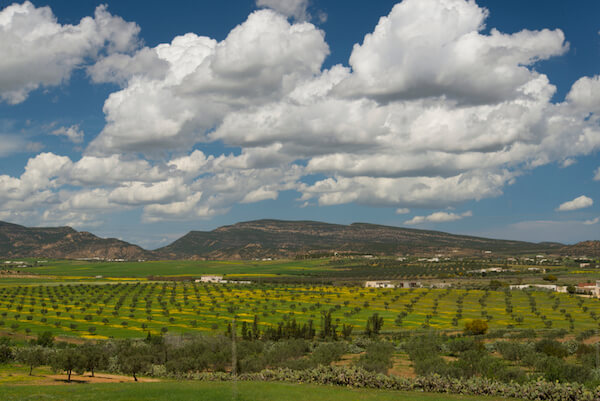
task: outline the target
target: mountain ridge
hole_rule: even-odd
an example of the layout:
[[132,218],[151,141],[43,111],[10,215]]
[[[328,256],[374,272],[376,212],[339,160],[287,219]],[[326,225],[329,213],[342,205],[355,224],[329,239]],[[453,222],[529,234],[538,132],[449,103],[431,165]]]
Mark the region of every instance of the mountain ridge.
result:
[[492,239],[466,235],[451,234],[439,231],[397,227],[360,222],[344,225],[307,220],[292,221],[286,220],[263,219],[236,223],[220,227],[211,231],[192,231],[170,244],[155,251],[168,255],[179,255],[187,258],[232,259],[248,259],[266,257],[288,258],[304,254],[324,252],[364,253],[383,254],[424,254],[458,252],[475,254],[487,250],[510,254],[537,253],[561,253],[568,252],[568,245],[550,242],[534,243],[522,241]]
[[291,258],[308,255],[331,254],[416,255],[446,254],[451,255],[479,255],[486,251],[491,251],[496,254],[514,255],[540,253],[563,255],[577,255],[600,256],[600,241],[585,241],[572,245],[550,242],[537,243],[454,234],[432,230],[425,230],[358,222],[346,225],[307,220],[290,220],[262,219],[235,223],[219,227],[211,231],[201,231],[193,230],[170,244],[154,250],[146,250],[136,245],[114,238],[101,238],[85,231],[77,231],[70,227],[27,227],[0,221],[0,257],[7,258],[27,257],[123,259],[129,260],[188,259],[244,259],[269,258]]
[[79,232],[70,227],[28,227],[0,221],[0,256],[7,258],[38,257],[74,259],[79,258],[122,259],[133,260],[155,258],[155,254],[140,247],[114,238],[100,238],[86,231]]

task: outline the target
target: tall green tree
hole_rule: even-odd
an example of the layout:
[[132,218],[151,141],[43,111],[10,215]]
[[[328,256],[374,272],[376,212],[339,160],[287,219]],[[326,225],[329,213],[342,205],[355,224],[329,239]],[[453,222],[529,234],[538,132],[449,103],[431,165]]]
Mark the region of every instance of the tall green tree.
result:
[[90,372],[92,377],[94,377],[94,371],[97,369],[101,369],[107,366],[108,362],[108,356],[102,344],[99,343],[95,344],[89,342],[80,347],[82,359],[82,365],[85,370]]
[[17,349],[16,360],[30,367],[29,374],[31,376],[34,368],[42,365],[47,362],[47,352],[43,347],[39,346],[31,346]]
[[377,336],[380,332],[383,326],[384,322],[383,317],[380,317],[378,313],[374,313],[371,317],[368,318],[365,330],[365,335],[370,336],[370,337]]
[[121,371],[128,374],[132,375],[134,381],[138,381],[137,374],[138,374],[147,370],[151,363],[151,358],[149,346],[144,343],[136,343],[130,340],[124,340],[119,344],[117,362]]
[[83,360],[81,353],[79,349],[74,347],[70,347],[66,348],[57,350],[52,359],[51,360],[51,366],[56,370],[60,370],[65,371],[68,376],[68,382],[72,381],[71,380],[71,376],[73,371],[78,371],[82,370],[84,365]]

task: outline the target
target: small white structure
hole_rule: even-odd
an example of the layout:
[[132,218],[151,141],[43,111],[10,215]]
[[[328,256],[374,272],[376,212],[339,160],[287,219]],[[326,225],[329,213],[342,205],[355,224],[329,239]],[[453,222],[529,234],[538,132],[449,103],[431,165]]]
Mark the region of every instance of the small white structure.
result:
[[365,287],[368,288],[395,288],[396,286],[389,281],[366,281],[365,283]]
[[569,286],[563,286],[551,284],[524,284],[520,285],[510,285],[509,289],[520,289],[537,288],[545,290],[553,291],[561,293],[566,293],[568,292],[567,287]]
[[398,288],[421,288],[422,286],[423,285],[419,282],[415,281],[402,281],[404,282],[399,282],[397,285]]
[[507,271],[506,269],[498,267],[492,267],[490,268],[485,268],[473,270],[468,271],[468,273],[499,273]]
[[199,280],[195,280],[195,282],[208,283],[225,283],[228,281],[223,280],[223,276],[219,275],[206,275],[201,277]]
[[[509,289],[519,289],[536,288],[545,289],[543,290],[557,291],[557,287],[559,287],[559,286],[552,284],[524,284],[520,285],[510,285]],[[566,288],[565,286],[565,290],[566,292]]]
[[435,283],[431,283],[430,288],[434,288],[441,289],[450,288],[452,285],[452,283],[440,282],[433,282]]

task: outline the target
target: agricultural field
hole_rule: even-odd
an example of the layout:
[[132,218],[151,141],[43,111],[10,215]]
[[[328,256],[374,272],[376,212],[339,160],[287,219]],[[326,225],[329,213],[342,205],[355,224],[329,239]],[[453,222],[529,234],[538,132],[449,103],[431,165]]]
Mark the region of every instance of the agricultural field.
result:
[[[365,280],[404,280],[408,279],[429,280],[451,280],[464,286],[468,286],[482,279],[498,278],[514,284],[524,280],[541,282],[546,273],[536,272],[527,271],[528,265],[512,265],[502,261],[476,260],[457,260],[432,263],[420,261],[416,258],[404,261],[399,261],[392,258],[380,258],[368,259],[358,258],[332,258],[285,260],[263,260],[197,261],[189,260],[169,261],[121,262],[66,260],[48,260],[41,263],[34,259],[23,259],[30,267],[12,269],[4,267],[0,268],[0,284],[26,283],[63,282],[130,281],[193,278],[209,274],[218,274],[230,279],[249,279],[276,282],[303,282],[322,283],[345,282],[361,282]],[[554,276],[562,282],[570,284],[585,281],[593,281],[600,278],[599,269],[583,269],[569,265],[558,265],[554,266],[543,266],[544,271]],[[478,273],[479,269],[502,268],[503,272]]]
[[199,276],[205,274],[217,274],[241,277],[297,276],[323,274],[334,271],[335,267],[326,265],[322,260],[316,259],[314,260],[288,261],[192,261],[188,260],[172,261],[118,262],[67,260],[50,260],[39,265],[32,260],[33,266],[21,269],[23,273],[34,274],[61,280],[94,280],[98,275],[104,278],[121,280],[128,279],[144,279],[150,276],[175,277],[182,277]]
[[142,337],[147,333],[224,333],[233,317],[237,316],[238,328],[256,322],[261,331],[294,321],[301,325],[313,322],[313,328],[319,330],[323,313],[330,313],[332,323],[341,328],[342,324],[352,325],[354,334],[361,334],[369,318],[376,312],[384,319],[383,333],[429,328],[450,331],[462,330],[466,322],[476,319],[486,320],[490,329],[565,329],[576,332],[597,328],[600,315],[600,300],[542,291],[505,291],[446,289],[369,289],[360,287],[257,284],[248,285],[155,282],[149,283],[21,285],[0,286],[0,330],[32,334],[50,330],[55,334],[97,339],[131,337]]

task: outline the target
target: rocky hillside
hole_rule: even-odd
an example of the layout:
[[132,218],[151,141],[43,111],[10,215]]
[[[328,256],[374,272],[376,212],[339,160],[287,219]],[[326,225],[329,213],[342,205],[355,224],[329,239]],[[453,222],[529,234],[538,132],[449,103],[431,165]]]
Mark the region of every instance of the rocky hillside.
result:
[[600,257],[600,241],[596,240],[594,241],[586,241],[580,242],[576,244],[567,246],[561,249],[561,253],[572,256],[577,257],[593,257],[597,258]]
[[304,254],[341,252],[346,253],[391,254],[421,254],[444,253],[479,254],[483,251],[489,250],[495,253],[516,254],[548,252],[557,252],[565,245],[552,243],[543,243],[537,244],[519,241],[499,240],[451,234],[435,231],[412,229],[361,223],[341,225],[310,221],[257,220],[221,227],[209,232],[193,231],[167,246],[156,251],[167,257],[222,259],[246,259],[270,257],[293,257]]
[[106,239],[100,238],[88,232],[79,232],[70,227],[36,228],[31,228],[4,222],[0,222],[0,258],[38,257],[53,258],[84,258],[121,259],[133,260],[142,259],[152,259],[156,257],[154,253],[120,240],[112,238]]

